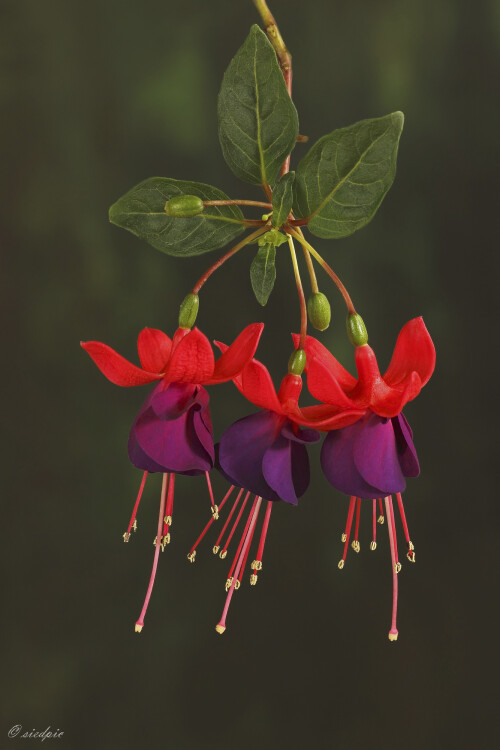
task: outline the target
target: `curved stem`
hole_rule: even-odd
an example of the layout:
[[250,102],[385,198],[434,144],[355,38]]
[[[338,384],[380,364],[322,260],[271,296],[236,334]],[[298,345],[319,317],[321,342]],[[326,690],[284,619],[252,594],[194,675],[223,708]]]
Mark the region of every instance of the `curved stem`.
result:
[[298,292],[301,315],[301,327],[299,344],[298,348],[303,349],[305,348],[306,335],[307,331],[307,308],[298,265],[292,237],[288,234],[288,239],[294,272]]
[[317,280],[314,267],[309,250],[304,246],[302,246],[309,274],[312,292],[313,294],[317,294],[319,291]]
[[217,260],[202,276],[194,286],[191,292],[193,294],[198,294],[201,288],[212,274],[215,271],[242,248],[251,242],[267,230],[267,223],[249,235],[236,245],[224,255]]
[[292,235],[294,237],[306,248],[322,267],[325,271],[332,279],[342,295],[350,314],[356,314],[356,311],[347,290],[337,275],[333,270],[319,254],[310,243],[308,243],[300,229],[295,229],[289,225],[285,225],[285,231]]
[[272,210],[272,204],[267,202],[250,200],[242,199],[243,200],[235,199],[228,199],[226,200],[204,201],[203,204],[205,206],[223,206],[238,205],[253,206],[266,208]]

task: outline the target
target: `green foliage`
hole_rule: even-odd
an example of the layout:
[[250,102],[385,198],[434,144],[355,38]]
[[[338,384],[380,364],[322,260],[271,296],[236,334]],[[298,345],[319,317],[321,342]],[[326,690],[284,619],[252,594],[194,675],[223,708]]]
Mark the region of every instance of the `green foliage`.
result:
[[293,197],[293,185],[296,174],[292,171],[283,175],[274,188],[272,194],[272,198],[273,212],[271,220],[272,225],[279,229],[286,221],[292,209]]
[[296,171],[294,209],[295,215],[300,218],[310,218],[308,225],[310,231],[318,237],[330,239],[348,236],[365,225],[371,220],[391,185],[395,176],[398,145],[403,126],[404,118],[402,112],[396,112],[381,118],[364,120],[345,128],[334,131],[318,141],[300,163]]
[[255,184],[273,183],[280,167],[295,145],[298,134],[298,118],[296,110],[290,98],[273,48],[266,35],[258,26],[254,24],[245,42],[232,60],[224,76],[218,100],[219,136],[224,158],[231,169],[242,180]]
[[133,233],[157,249],[170,255],[189,257],[221,248],[241,233],[244,229],[242,222],[243,216],[238,206],[207,206],[201,215],[189,218],[180,218],[168,216],[165,211],[165,203],[173,197],[185,195],[196,196],[204,200],[224,200],[228,197],[221,191],[209,185],[167,178],[155,177],[146,180],[137,185],[112,205],[109,211],[109,218],[111,222]]
[[271,244],[276,247],[278,247],[287,242],[287,237],[283,233],[276,229],[272,229],[262,235],[258,238],[257,242],[259,246],[263,246],[267,244]]
[[276,277],[275,259],[276,251],[275,245],[270,243],[259,247],[259,249],[251,265],[250,271],[250,275],[252,287],[258,302],[263,306],[265,306],[273,289]]

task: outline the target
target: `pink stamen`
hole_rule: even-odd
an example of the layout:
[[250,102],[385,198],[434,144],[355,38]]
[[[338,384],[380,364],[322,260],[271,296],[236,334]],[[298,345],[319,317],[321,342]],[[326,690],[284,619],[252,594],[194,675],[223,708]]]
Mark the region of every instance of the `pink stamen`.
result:
[[377,502],[375,498],[373,500],[373,538],[370,547],[371,551],[375,550],[377,545],[376,540],[376,534],[377,512]]
[[355,505],[356,503],[356,497],[351,496],[347,519],[345,532],[342,536],[342,541],[345,541],[343,555],[341,560],[338,564],[339,569],[342,569],[344,566],[348,547]]
[[255,585],[257,581],[257,571],[262,570],[262,561],[264,548],[268,529],[270,521],[270,517],[273,504],[273,501],[267,501],[267,505],[258,548],[256,558],[252,564],[252,573],[250,580],[251,585]]
[[132,529],[136,530],[137,526],[136,518],[136,514],[141,500],[147,477],[148,473],[147,471],[144,471],[138,493],[130,520],[127,530],[123,536],[124,541],[128,542],[130,538],[130,533]]
[[378,519],[378,523],[383,524],[384,522],[384,512],[383,507],[382,498],[378,498],[380,514]]
[[213,553],[216,554],[218,553],[220,546],[220,542],[222,538],[238,504],[242,494],[244,490],[241,488],[236,498],[230,511],[229,515],[215,544],[213,548]]
[[166,503],[165,514],[163,522],[163,527],[161,543],[162,543],[162,552],[164,549],[164,545],[170,543],[170,535],[169,531],[172,524],[173,508],[175,484],[175,473],[169,473],[169,478],[168,491]]
[[386,496],[385,501],[386,513],[388,521],[388,529],[390,544],[393,581],[393,596],[392,615],[391,628],[388,635],[390,641],[395,641],[398,637],[398,632],[396,624],[397,614],[398,588],[397,558],[394,529],[392,498],[391,496]]
[[[194,562],[196,555],[196,548],[203,538],[208,530],[216,519],[212,515],[212,517],[208,522],[200,535],[191,549],[187,557],[190,562]],[[235,486],[231,486],[231,487],[224,497],[219,506],[219,510],[222,510],[226,502],[233,490]]]
[[260,509],[260,505],[257,514],[257,518],[252,530],[249,543],[247,547],[246,553],[242,564],[238,578],[238,581],[240,585],[245,570],[247,561],[252,543],[253,538],[257,525],[258,516]]
[[135,632],[141,632],[144,625],[144,620],[152,592],[156,574],[161,543],[161,534],[165,508],[167,490],[168,474],[164,473],[163,477],[160,507],[155,547],[155,551],[152,571],[143,607],[140,616],[135,625]]
[[[235,568],[240,553],[244,542],[252,519],[254,510],[257,502],[257,496],[255,496],[254,500],[245,525],[244,530],[242,535],[234,558],[230,568],[227,580],[232,580],[232,575]],[[239,584],[235,587],[239,589]]]
[[396,493],[400,514],[401,519],[403,526],[406,540],[408,548],[407,557],[410,562],[415,562],[415,557],[414,546],[410,539],[409,532],[404,509],[403,504],[402,497],[401,493]]
[[219,555],[221,559],[225,558],[227,554],[227,549],[234,534],[245,508],[248,499],[251,493],[248,491],[244,499],[241,507],[232,528],[228,538],[224,546]]
[[353,549],[358,554],[360,550],[360,545],[358,539],[359,528],[360,514],[361,502],[361,498],[357,498],[356,515],[355,531],[354,535],[354,539],[351,545]]
[[226,630],[226,619],[229,607],[234,590],[236,581],[238,577],[244,556],[245,556],[250,541],[250,537],[253,531],[262,500],[262,498],[258,497],[252,520],[242,549],[240,554],[240,558],[236,567],[235,574],[226,598],[226,600],[221,619],[216,626],[216,631],[221,634]]
[[214,519],[217,520],[219,516],[218,515],[219,507],[215,504],[214,497],[210,478],[208,470],[205,473],[208,488],[211,502],[211,508]]

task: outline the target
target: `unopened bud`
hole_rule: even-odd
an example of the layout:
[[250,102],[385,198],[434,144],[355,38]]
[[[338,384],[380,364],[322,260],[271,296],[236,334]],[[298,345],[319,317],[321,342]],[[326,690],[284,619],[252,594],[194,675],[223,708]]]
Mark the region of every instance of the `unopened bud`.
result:
[[323,293],[318,292],[310,295],[307,305],[309,319],[313,327],[321,331],[326,330],[329,326],[331,318],[331,309],[330,304],[327,298]]
[[167,201],[164,209],[167,215],[170,216],[180,218],[190,217],[198,215],[203,211],[204,207],[202,199],[197,196],[191,195],[180,195],[172,198]]
[[179,318],[178,321],[181,328],[191,329],[196,320],[199,308],[199,296],[190,292],[184,299],[180,306]]
[[288,374],[300,376],[303,372],[305,368],[306,362],[306,355],[305,350],[301,349],[297,349],[291,354],[288,364]]
[[362,318],[358,313],[348,314],[346,324],[348,337],[353,345],[357,347],[366,345],[368,341],[368,336],[366,328]]

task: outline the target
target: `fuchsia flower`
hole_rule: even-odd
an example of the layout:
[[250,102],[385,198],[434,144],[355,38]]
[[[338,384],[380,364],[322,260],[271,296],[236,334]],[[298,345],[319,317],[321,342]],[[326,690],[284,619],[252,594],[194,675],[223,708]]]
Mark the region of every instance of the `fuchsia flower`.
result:
[[141,631],[155,576],[159,549],[169,542],[173,508],[175,474],[196,475],[205,474],[209,488],[214,519],[218,517],[218,508],[214,503],[209,474],[215,459],[208,393],[203,386],[225,382],[235,377],[254,355],[263,329],[263,324],[248,325],[216,362],[210,342],[199,329],[178,328],[172,341],[164,332],[146,327],[138,336],[138,352],[142,367],[137,367],[105,344],[96,341],[82,342],[82,346],[102,372],[112,383],[127,387],[159,381],[137,414],[131,429],[128,446],[129,456],[133,464],[144,471],[138,495],[124,540],[129,542],[131,529],[137,529],[136,516],[148,473],[162,472],[163,479],[154,564],[144,607],[135,629]]
[[392,494],[396,493],[408,548],[407,556],[410,561],[415,562],[414,547],[409,536],[401,494],[407,484],[404,478],[418,476],[420,470],[411,429],[401,410],[406,403],[415,398],[430,378],[435,366],[435,347],[421,317],[408,321],[399,334],[391,362],[384,376],[380,374],[375,354],[368,344],[356,347],[355,356],[359,379],[352,377],[323,345],[313,337],[307,337],[306,345],[308,386],[312,395],[328,405],[348,409],[365,409],[364,414],[356,423],[339,430],[329,431],[322,446],[321,463],[326,477],[333,487],[351,496],[347,525],[341,540],[345,542],[343,557],[339,564],[342,569],[345,562],[356,502],[357,510],[353,549],[359,553],[358,531],[361,498],[373,499],[373,535],[371,549],[376,549],[376,499],[379,498],[380,508],[379,523],[384,521],[382,502],[384,497],[387,516],[394,575],[393,617],[389,638],[396,641],[397,574],[401,567],[398,556]]
[[[226,616],[233,592],[240,584],[262,501],[268,501],[257,555],[252,565],[251,583],[256,584],[258,570],[262,569],[262,555],[273,502],[282,500],[295,506],[307,489],[310,477],[307,446],[318,441],[321,434],[314,428],[331,429],[349,425],[364,414],[364,410],[348,410],[322,405],[300,408],[298,402],[302,386],[302,378],[292,374],[285,375],[278,394],[267,369],[254,358],[233,380],[242,394],[262,410],[237,421],[223,433],[218,448],[217,468],[233,487],[242,488],[235,500],[227,522],[213,549],[215,553],[219,552],[223,535],[244,491],[246,495],[228,539],[219,555],[224,558],[231,538],[243,513],[250,494],[255,495],[240,542],[226,581],[227,598],[222,617],[215,629],[222,634],[226,627]],[[210,526],[210,521],[187,557],[194,562],[197,546]],[[225,345],[218,343],[222,351],[226,351]]]

